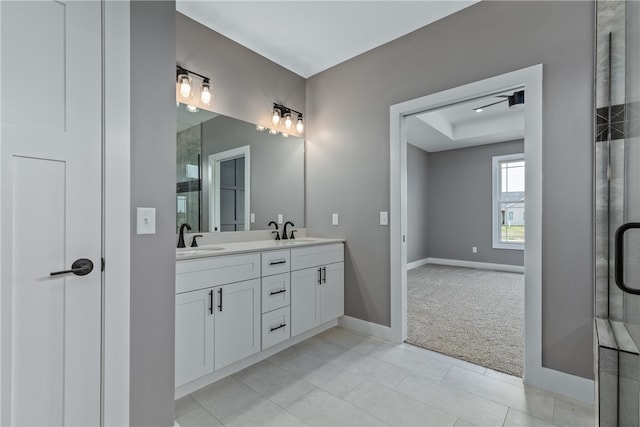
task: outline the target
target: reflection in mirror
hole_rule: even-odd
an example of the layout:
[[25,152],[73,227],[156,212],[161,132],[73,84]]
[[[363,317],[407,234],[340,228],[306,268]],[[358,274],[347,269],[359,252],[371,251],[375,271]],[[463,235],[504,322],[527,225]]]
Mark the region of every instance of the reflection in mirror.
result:
[[304,142],[302,138],[288,137],[258,131],[255,125],[207,111],[189,112],[181,103],[178,107],[176,191],[176,230],[185,222],[190,224],[193,232],[257,230],[267,229],[269,221],[277,219],[278,214],[282,214],[285,221],[290,220],[298,227],[304,227]]

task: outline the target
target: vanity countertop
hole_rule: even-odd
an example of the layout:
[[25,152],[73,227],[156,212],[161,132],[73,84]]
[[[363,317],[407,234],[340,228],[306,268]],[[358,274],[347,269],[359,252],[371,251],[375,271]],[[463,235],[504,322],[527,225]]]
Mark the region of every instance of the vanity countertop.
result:
[[261,251],[287,249],[298,247],[310,246],[334,243],[343,243],[345,239],[334,238],[300,237],[302,238],[286,240],[262,240],[242,242],[225,243],[204,245],[194,248],[189,247],[185,248],[176,249],[176,260],[178,261],[243,253]]

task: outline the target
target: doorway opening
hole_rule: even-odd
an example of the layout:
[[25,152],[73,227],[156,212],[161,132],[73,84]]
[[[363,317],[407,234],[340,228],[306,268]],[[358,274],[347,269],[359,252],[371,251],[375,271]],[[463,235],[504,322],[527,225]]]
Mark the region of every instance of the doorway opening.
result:
[[391,309],[391,331],[394,341],[401,342],[407,338],[407,235],[408,231],[407,204],[407,120],[413,115],[437,110],[447,106],[484,98],[488,96],[523,87],[526,92],[524,151],[526,166],[525,178],[527,201],[524,262],[525,268],[524,337],[525,341],[523,378],[526,382],[539,387],[575,395],[582,384],[563,374],[542,366],[541,296],[542,256],[541,252],[542,230],[542,64],[530,67],[411,100],[390,107],[390,147],[391,219],[390,223]]
[[244,231],[249,230],[250,220],[250,145],[241,147],[209,155],[209,174],[211,178],[210,189],[210,200],[212,200],[212,208],[210,212],[210,224],[212,224],[212,231]]
[[509,106],[508,99],[515,93],[525,94],[522,88],[509,88],[504,92],[407,116],[407,252],[407,335],[406,342],[495,370],[522,377],[524,356],[524,247],[525,215],[524,102]]

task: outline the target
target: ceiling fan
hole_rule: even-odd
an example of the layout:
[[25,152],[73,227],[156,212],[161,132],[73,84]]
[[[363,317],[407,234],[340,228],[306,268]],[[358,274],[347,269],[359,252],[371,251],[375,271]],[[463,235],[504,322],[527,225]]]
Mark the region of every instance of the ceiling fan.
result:
[[518,108],[523,106],[525,101],[525,90],[519,90],[510,95],[498,95],[495,97],[506,98],[499,101],[472,109],[477,112],[481,112],[485,108],[504,102],[508,102],[508,108],[513,109]]

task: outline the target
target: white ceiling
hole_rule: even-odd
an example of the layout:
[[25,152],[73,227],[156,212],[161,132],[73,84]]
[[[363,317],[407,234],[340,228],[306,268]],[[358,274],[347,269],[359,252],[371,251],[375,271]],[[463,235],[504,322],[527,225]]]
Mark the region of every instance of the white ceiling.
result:
[[[410,117],[407,122],[407,137],[409,143],[428,152],[434,152],[500,142],[522,139],[524,135],[524,106],[514,109],[509,108],[505,98],[497,98],[498,94],[473,100]],[[505,99],[505,102],[484,108],[481,112],[474,111],[475,108],[496,102]],[[499,94],[513,94],[514,88]]]
[[305,78],[309,77],[324,70],[454,13],[480,0],[349,1],[340,0],[326,1],[252,1],[176,0],[178,11]]

